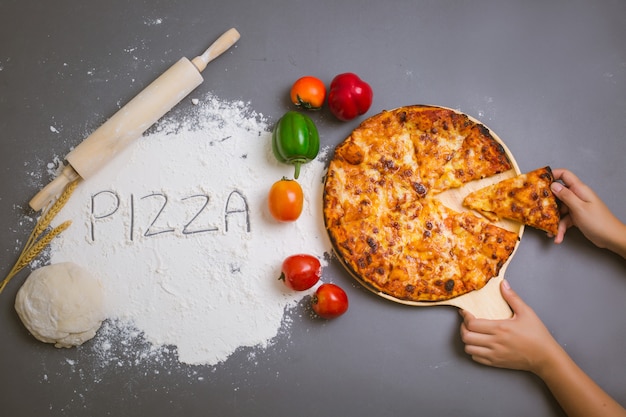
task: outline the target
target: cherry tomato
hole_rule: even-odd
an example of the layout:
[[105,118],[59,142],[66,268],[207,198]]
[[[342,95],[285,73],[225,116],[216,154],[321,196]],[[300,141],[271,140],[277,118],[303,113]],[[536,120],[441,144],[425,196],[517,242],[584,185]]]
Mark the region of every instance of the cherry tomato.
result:
[[284,178],[273,184],[269,191],[268,204],[270,212],[275,219],[282,222],[288,222],[295,221],[300,215],[302,211],[304,198],[302,189],[297,181]]
[[348,297],[344,290],[335,284],[327,283],[323,283],[316,291],[312,298],[312,307],[315,313],[320,317],[326,319],[330,319],[338,317],[345,313],[348,309]]
[[322,270],[319,259],[313,256],[305,254],[296,254],[288,257],[283,261],[280,278],[290,288],[297,291],[303,291],[311,288],[320,280]]
[[293,85],[290,91],[290,97],[292,102],[297,106],[312,110],[319,110],[323,105],[326,95],[326,88],[324,83],[318,78],[311,76],[304,76],[297,80]]

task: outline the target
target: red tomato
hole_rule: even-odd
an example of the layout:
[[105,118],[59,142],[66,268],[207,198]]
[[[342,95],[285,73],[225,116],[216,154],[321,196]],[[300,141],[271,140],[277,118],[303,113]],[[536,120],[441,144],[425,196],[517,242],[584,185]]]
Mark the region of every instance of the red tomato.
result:
[[311,288],[318,282],[321,276],[321,265],[319,259],[313,256],[305,254],[299,254],[287,257],[283,262],[280,279],[290,288],[297,291],[303,291]]
[[335,284],[325,283],[320,286],[316,291],[312,299],[312,307],[315,313],[320,317],[326,319],[330,319],[338,317],[345,313],[348,309],[348,297],[344,290]]
[[304,198],[302,189],[297,181],[284,178],[273,184],[269,191],[268,204],[270,212],[275,219],[282,222],[288,222],[295,221],[300,215],[302,211]]
[[373,96],[372,87],[353,73],[344,73],[337,76],[331,81],[328,98],[328,105],[330,110],[339,120],[346,121],[354,119],[354,118],[367,112],[372,104]]
[[293,85],[290,91],[290,97],[292,102],[297,106],[312,110],[319,110],[323,105],[326,95],[326,88],[324,83],[318,78],[311,76],[304,76],[296,81]]

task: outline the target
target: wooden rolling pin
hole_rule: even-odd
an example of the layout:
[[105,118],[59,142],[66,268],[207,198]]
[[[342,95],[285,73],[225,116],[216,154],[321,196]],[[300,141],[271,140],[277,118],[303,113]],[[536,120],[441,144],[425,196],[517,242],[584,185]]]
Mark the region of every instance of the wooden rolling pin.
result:
[[77,179],[87,179],[93,175],[131,142],[139,137],[151,126],[204,81],[201,74],[209,62],[216,58],[238,41],[240,35],[236,29],[232,28],[219,37],[203,54],[191,60],[183,57],[136,96],[66,156],[67,165],[58,176],[32,198],[29,204],[34,211],[39,211],[63,191],[66,185]]

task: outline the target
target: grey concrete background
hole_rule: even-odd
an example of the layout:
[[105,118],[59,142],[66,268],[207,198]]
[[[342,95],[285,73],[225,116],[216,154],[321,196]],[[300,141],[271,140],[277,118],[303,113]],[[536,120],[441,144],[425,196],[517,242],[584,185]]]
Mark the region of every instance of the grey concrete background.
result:
[[[22,221],[28,214],[27,201],[50,179],[33,177],[32,172],[43,172],[56,155],[63,155],[180,57],[193,57],[228,27],[236,27],[243,35],[235,50],[210,64],[199,92],[210,92],[225,100],[245,100],[256,111],[276,120],[289,106],[286,93],[292,81],[311,73],[327,81],[339,72],[354,71],[371,83],[376,97],[368,116],[385,109],[411,104],[434,104],[456,108],[483,121],[506,142],[523,171],[546,165],[570,168],[597,191],[619,217],[626,220],[626,137],[626,3],[620,0],[578,1],[392,1],[365,4],[356,0],[284,1],[84,1],[0,0],[0,266],[8,272],[31,228]],[[253,352],[243,349],[216,367],[190,367],[169,363],[100,367],[88,347],[60,351],[35,341],[22,326],[12,306],[15,294],[28,272],[22,272],[0,296],[0,411],[5,416],[257,416],[261,415],[342,416],[454,415],[461,416],[559,416],[563,414],[540,380],[526,373],[489,368],[474,363],[465,355],[458,334],[460,320],[453,307],[413,308],[387,302],[362,289],[335,263],[327,271],[349,291],[351,312],[335,322],[321,323],[295,310],[292,327],[267,349]],[[539,314],[561,344],[590,376],[622,403],[626,403],[626,277],[624,260],[591,244],[573,229],[562,246],[554,246],[543,234],[528,228],[506,275],[512,285]],[[323,144],[334,144],[343,139],[358,122],[339,123],[325,110],[318,117]],[[191,103],[183,102],[173,113],[184,111]],[[51,131],[50,126],[62,127],[62,135]]]

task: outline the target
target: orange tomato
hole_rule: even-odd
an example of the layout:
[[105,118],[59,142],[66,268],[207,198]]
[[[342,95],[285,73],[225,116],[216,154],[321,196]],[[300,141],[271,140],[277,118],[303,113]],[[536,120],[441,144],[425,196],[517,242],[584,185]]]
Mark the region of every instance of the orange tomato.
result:
[[318,78],[311,76],[304,76],[297,80],[293,85],[290,92],[290,97],[293,104],[311,110],[319,110],[323,105],[326,95],[326,88],[323,82]]
[[302,211],[304,198],[302,189],[298,182],[294,180],[283,178],[272,185],[269,192],[268,201],[268,205],[271,215],[277,220],[283,222],[288,222],[295,221],[300,215]]

